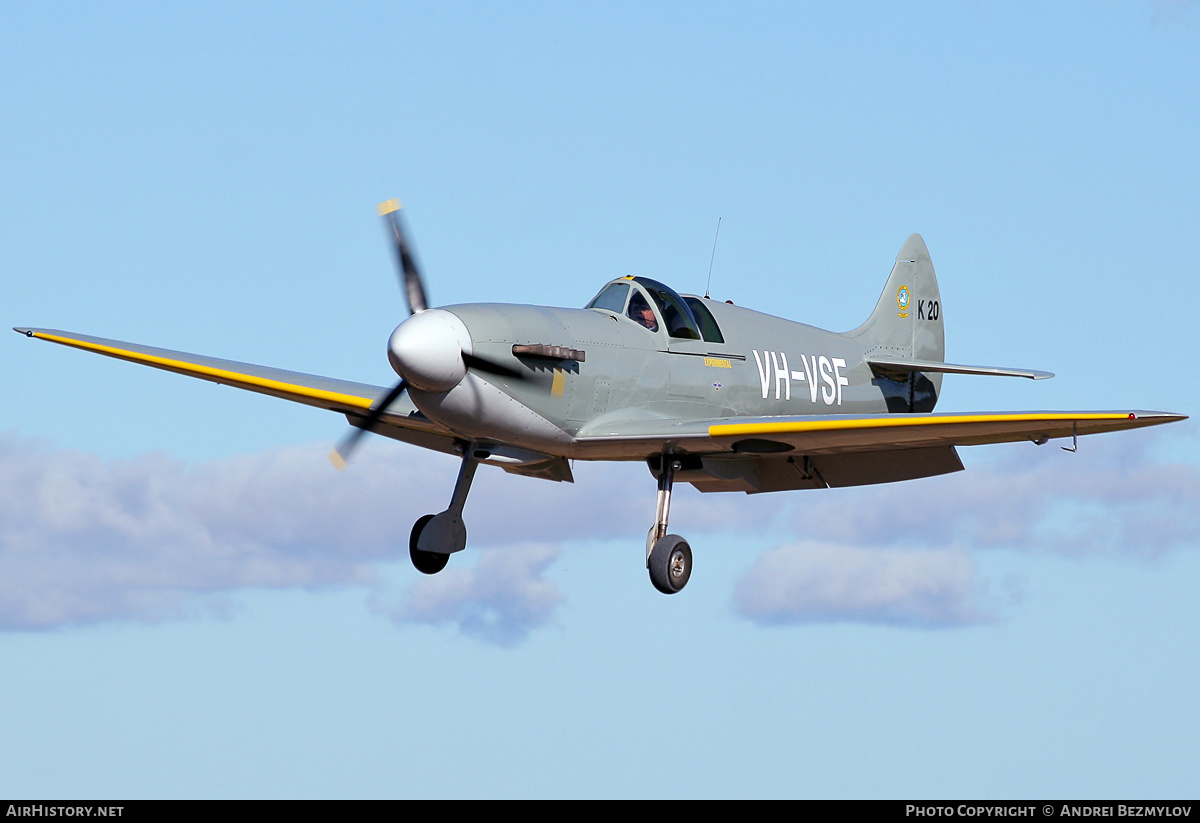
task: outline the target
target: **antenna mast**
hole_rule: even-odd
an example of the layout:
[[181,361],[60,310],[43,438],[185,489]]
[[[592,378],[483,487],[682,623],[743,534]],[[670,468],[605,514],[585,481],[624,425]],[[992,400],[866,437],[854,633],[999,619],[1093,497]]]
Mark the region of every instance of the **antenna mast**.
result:
[[715,252],[719,235],[719,231],[721,223],[721,219],[719,216],[712,253],[710,260],[710,267],[708,273],[708,278],[706,283],[705,298],[709,300],[710,294],[710,288],[713,262],[715,259]]

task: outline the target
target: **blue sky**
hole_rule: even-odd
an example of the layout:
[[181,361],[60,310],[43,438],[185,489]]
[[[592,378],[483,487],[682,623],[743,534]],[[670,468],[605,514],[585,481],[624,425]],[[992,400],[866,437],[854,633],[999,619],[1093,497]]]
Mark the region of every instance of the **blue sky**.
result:
[[[748,497],[679,492],[671,520],[696,551],[695,575],[679,597],[656,595],[640,562],[655,486],[641,465],[578,465],[573,487],[480,471],[466,511],[472,546],[434,579],[412,571],[403,549],[413,519],[446,504],[455,462],[374,437],[340,476],[323,456],[346,426],[336,415],[9,336],[0,339],[7,390],[0,425],[0,795],[37,797],[426,796],[1182,797],[1196,792],[1200,456],[1194,424],[1083,440],[1077,455],[1029,444],[963,450],[966,473],[894,486]],[[582,306],[610,276],[641,274],[701,292],[720,217],[712,295],[840,331],[867,315],[906,236],[922,232],[940,277],[950,360],[1051,369],[1050,382],[947,377],[939,410],[1152,408],[1194,414],[1200,394],[1190,376],[1200,185],[1200,9],[1191,2],[1031,4],[515,4],[6,5],[0,11],[0,97],[6,182],[0,212],[6,324],[54,327],[386,385],[393,381],[383,346],[405,312],[374,203],[402,196],[434,305],[483,300]]]

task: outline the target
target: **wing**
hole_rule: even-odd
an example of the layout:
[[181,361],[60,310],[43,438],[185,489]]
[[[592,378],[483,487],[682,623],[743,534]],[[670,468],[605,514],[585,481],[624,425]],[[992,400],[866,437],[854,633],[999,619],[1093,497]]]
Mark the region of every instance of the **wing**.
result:
[[[371,406],[388,392],[388,388],[251,364],[55,330],[23,328],[13,329],[28,336],[180,374],[276,397],[345,414],[351,423],[361,422]],[[404,396],[393,402],[372,431],[429,448],[453,453],[454,437],[444,429],[421,415],[408,398]]]
[[1052,439],[1138,428],[1186,419],[1186,415],[1151,411],[1114,411],[1068,412],[1017,412],[793,416],[704,420],[629,419],[604,423],[579,439],[580,445],[600,453],[638,453],[652,462],[667,448],[679,455],[682,465],[676,477],[704,491],[741,491],[756,492],[880,483],[946,473],[963,469],[954,447],[1028,440],[1040,444]]
[[709,436],[717,442],[728,443],[736,452],[740,441],[747,438],[786,445],[806,453],[828,453],[850,451],[869,451],[884,448],[916,448],[937,445],[949,446],[990,444],[1027,440],[1043,443],[1050,439],[1138,428],[1186,419],[1186,415],[1153,411],[1097,411],[1075,412],[1035,411],[1023,412],[892,414],[853,416],[821,416],[767,417],[714,422],[708,429]]

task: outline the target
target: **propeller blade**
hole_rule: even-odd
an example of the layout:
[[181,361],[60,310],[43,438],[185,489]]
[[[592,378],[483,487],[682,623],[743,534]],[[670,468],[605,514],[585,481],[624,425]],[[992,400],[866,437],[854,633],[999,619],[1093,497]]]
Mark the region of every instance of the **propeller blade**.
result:
[[422,279],[418,268],[409,246],[400,216],[402,205],[398,199],[392,199],[380,204],[377,208],[379,215],[386,218],[392,234],[400,271],[401,284],[405,294],[411,314],[423,312],[428,306]]
[[382,416],[386,409],[407,389],[407,383],[402,379],[381,401],[377,401],[371,408],[360,427],[354,427],[329,454],[330,461],[340,471],[344,469],[350,456],[363,436]]
[[526,374],[510,367],[475,355],[462,352],[463,363],[468,367],[487,373],[523,380],[527,378]]

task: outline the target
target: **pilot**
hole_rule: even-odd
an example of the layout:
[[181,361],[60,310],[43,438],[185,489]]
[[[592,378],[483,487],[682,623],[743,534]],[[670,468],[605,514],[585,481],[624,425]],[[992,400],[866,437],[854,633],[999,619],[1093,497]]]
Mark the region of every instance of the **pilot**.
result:
[[653,310],[641,293],[635,292],[631,298],[628,306],[627,315],[636,322],[653,332],[658,332],[658,324]]

